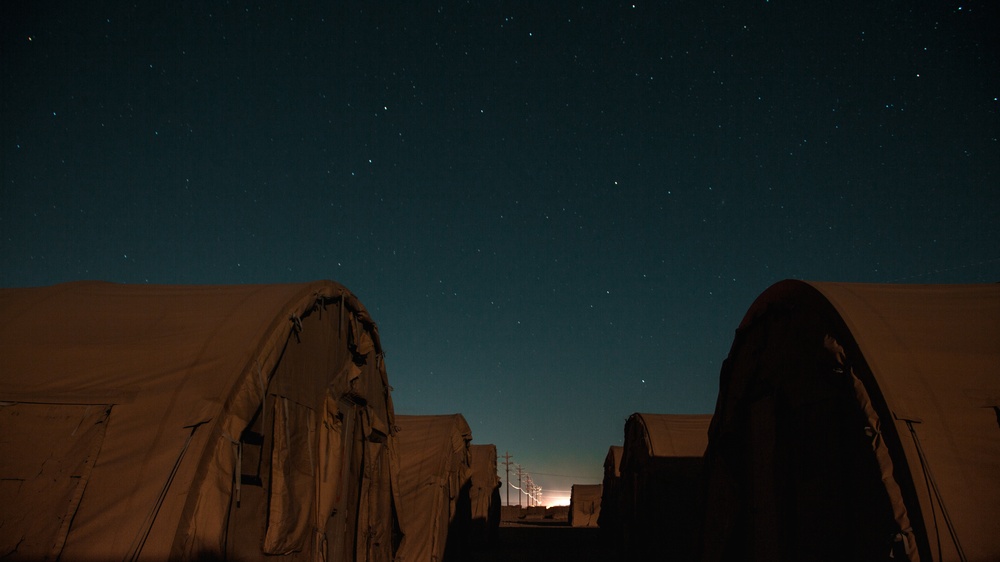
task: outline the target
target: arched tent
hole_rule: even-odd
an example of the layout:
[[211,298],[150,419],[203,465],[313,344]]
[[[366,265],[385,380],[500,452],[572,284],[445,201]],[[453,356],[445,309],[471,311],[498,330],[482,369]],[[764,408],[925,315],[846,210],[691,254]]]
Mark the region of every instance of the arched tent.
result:
[[0,555],[9,559],[144,560],[211,558],[263,559],[270,554],[289,554],[283,559],[389,560],[391,556],[391,493],[386,442],[393,423],[393,410],[376,326],[356,297],[338,283],[322,281],[302,284],[223,286],[163,286],[78,282],[47,287],[0,290]]
[[621,480],[620,464],[624,446],[610,446],[604,462],[604,474],[602,484],[601,510],[598,519],[598,523],[602,530],[616,538],[620,530],[621,520],[620,522]]
[[704,541],[704,560],[864,560],[983,561],[1000,559],[1000,426],[1000,285],[944,286],[851,284],[782,281],[762,292],[745,315],[721,372],[720,390],[707,453],[708,503]]
[[474,542],[481,543],[492,543],[495,539],[499,528],[501,501],[499,492],[500,480],[497,474],[497,453],[496,446],[492,444],[472,444],[470,448],[471,468],[470,493],[471,513],[471,535]]
[[568,518],[571,527],[597,527],[602,507],[602,484],[588,485],[573,484],[571,488],[571,497]]
[[676,560],[691,560],[697,550],[697,532],[702,515],[701,482],[704,452],[707,445],[711,415],[688,415],[635,413],[626,421],[621,465],[621,514],[624,549],[634,559],[654,557]]
[[469,496],[471,472],[470,444],[472,437],[471,430],[462,414],[445,415],[396,415],[397,431],[392,438],[393,456],[398,469],[394,471],[398,482],[393,491],[401,538],[395,557],[395,562],[421,562],[460,558],[467,542],[471,508]]

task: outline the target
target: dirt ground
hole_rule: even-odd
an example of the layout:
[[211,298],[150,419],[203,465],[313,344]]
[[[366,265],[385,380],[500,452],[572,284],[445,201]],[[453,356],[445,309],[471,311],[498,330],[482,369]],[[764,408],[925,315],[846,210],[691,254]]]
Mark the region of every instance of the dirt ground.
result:
[[616,562],[620,560],[615,552],[603,539],[600,528],[572,528],[564,521],[560,522],[512,523],[504,522],[499,529],[496,544],[472,550],[468,558],[469,562],[551,562],[561,560],[572,560],[576,562]]

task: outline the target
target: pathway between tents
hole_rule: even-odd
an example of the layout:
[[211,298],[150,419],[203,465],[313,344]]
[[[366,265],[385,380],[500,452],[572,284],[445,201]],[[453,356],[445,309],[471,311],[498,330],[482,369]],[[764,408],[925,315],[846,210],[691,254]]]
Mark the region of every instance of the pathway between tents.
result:
[[513,524],[505,522],[499,527],[496,545],[475,549],[467,559],[471,562],[551,562],[558,560],[572,560],[576,562],[617,562],[621,560],[613,548],[606,543],[599,528],[574,528],[565,523]]

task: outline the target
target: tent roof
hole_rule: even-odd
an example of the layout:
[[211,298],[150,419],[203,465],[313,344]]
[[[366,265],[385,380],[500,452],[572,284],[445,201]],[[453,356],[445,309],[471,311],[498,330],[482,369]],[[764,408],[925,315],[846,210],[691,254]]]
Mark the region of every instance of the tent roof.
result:
[[[708,444],[708,430],[712,415],[688,415],[636,413],[631,416],[626,425],[637,424],[642,429],[643,444],[649,457],[702,457]],[[628,431],[626,431],[625,450],[630,447]]]
[[[952,407],[997,407],[1000,403],[1000,364],[1000,284],[960,286],[869,285],[838,283],[812,283],[838,311],[857,343],[884,393],[897,417],[916,420],[938,410],[952,398]],[[955,395],[956,382],[966,389]]]
[[[889,285],[805,282],[790,280],[777,283],[761,294],[745,315],[741,329],[776,305],[802,307],[820,323],[827,323],[855,359],[867,367],[876,385],[868,391],[881,395],[896,424],[906,457],[893,460],[907,463],[921,495],[927,478],[933,479],[969,560],[1000,556],[1000,537],[993,528],[1000,517],[1000,488],[995,477],[1000,473],[1000,432],[997,428],[1000,403],[1000,284],[978,285]],[[926,529],[945,528],[946,522],[939,519],[942,506],[923,505]]]
[[571,498],[579,500],[600,500],[603,484],[573,484],[571,487]]
[[610,446],[604,462],[605,472],[605,477],[621,477],[621,460],[624,448],[623,446],[612,445],[614,446]]
[[377,330],[362,305],[346,288],[329,280],[302,284],[211,286],[124,285],[101,282],[76,282],[46,287],[0,290],[0,353],[4,358],[4,375],[0,382],[0,399],[11,401],[91,401],[112,403],[130,400],[148,389],[164,387],[173,389],[174,400],[217,402],[243,376],[250,373],[266,347],[289,332],[295,319],[311,308],[318,298],[343,299],[365,321],[379,349]]
[[496,446],[492,444],[472,444],[470,447],[470,462],[472,470],[471,477],[474,485],[485,490],[491,491],[496,488],[499,482],[499,477],[497,473],[497,455]]
[[434,475],[446,474],[459,468],[454,465],[459,458],[463,458],[466,469],[470,466],[469,447],[472,435],[466,420],[460,413],[446,415],[396,415],[395,419],[398,430],[396,437],[396,446],[399,453],[401,471],[424,478]]

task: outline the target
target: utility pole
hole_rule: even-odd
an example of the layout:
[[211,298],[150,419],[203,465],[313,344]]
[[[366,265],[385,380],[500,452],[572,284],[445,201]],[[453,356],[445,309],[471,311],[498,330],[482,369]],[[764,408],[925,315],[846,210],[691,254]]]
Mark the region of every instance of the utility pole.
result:
[[521,499],[521,494],[523,487],[522,482],[523,468],[519,465],[515,465],[516,467],[518,479],[518,491],[519,489],[518,498],[518,506],[520,507],[522,506]]
[[534,484],[530,476],[531,475],[526,475],[526,493],[528,497],[528,503],[529,507],[534,506]]
[[510,474],[511,456],[508,451],[504,453],[506,454],[502,457],[506,460],[501,464],[505,465],[506,473],[505,485],[506,489],[506,505],[510,506],[510,496],[509,492],[510,486]]

